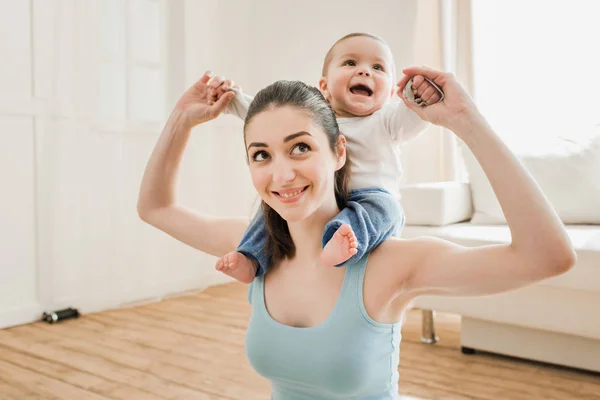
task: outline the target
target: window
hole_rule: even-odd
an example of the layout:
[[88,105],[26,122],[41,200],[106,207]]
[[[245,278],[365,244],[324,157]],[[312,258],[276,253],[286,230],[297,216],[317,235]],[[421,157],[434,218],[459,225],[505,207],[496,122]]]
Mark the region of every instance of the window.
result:
[[574,137],[583,128],[600,124],[600,52],[597,41],[600,36],[600,2],[585,0],[540,1],[534,0],[472,0],[473,32],[474,94],[478,105],[497,131],[510,144],[537,146],[546,140],[558,137]]
[[166,77],[166,62],[164,42],[166,35],[165,28],[164,5],[162,0],[101,0],[100,5],[99,45],[100,55],[100,64],[98,92],[99,96],[99,114],[104,124],[131,125],[162,122],[165,111]]

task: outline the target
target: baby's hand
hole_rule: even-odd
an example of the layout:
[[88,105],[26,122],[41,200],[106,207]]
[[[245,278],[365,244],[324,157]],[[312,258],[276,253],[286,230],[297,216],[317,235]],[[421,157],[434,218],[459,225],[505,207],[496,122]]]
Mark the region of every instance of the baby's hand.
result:
[[214,104],[220,99],[223,94],[235,88],[236,89],[241,90],[241,88],[235,84],[235,82],[227,79],[221,76],[212,77],[208,84],[210,88],[209,93],[209,101]]
[[[412,79],[412,84],[410,90],[411,90],[416,104],[425,106],[434,104],[440,101],[443,97],[443,93],[439,87],[435,86],[432,82],[421,75],[415,75]],[[398,93],[399,96],[402,96],[402,93]]]

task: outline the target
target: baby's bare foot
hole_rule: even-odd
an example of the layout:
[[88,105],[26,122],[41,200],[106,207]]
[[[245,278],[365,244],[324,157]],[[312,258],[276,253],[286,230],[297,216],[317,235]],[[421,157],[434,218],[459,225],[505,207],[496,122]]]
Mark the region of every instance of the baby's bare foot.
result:
[[243,283],[251,283],[255,278],[257,267],[253,261],[241,253],[233,251],[227,254],[218,260],[215,267],[216,270],[224,273]]
[[358,244],[354,233],[349,224],[343,224],[338,229],[323,249],[321,253],[320,260],[323,264],[330,266],[334,266],[342,263],[346,261],[358,252],[357,248]]

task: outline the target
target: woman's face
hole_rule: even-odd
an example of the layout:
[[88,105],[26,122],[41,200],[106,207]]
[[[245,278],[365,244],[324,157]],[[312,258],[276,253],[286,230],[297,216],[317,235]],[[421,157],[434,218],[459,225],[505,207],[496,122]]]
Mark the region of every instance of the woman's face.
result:
[[334,183],[334,173],[345,164],[345,141],[341,138],[336,154],[331,150],[327,136],[323,130],[306,111],[289,106],[268,109],[254,116],[245,128],[245,138],[248,160],[253,183],[261,198],[283,218],[288,222],[294,222],[304,219],[324,207],[335,206]]

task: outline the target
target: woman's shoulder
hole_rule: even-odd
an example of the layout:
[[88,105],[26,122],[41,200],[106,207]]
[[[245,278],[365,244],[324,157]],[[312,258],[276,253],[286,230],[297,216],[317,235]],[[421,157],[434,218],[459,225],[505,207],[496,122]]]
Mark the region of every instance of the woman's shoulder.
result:
[[425,261],[427,257],[439,244],[437,238],[427,237],[421,237],[406,239],[391,237],[386,240],[369,254],[365,278],[373,282],[374,286],[385,287],[389,288],[390,295],[394,295],[402,291],[414,271]]
[[388,265],[391,263],[411,264],[417,261],[429,251],[439,246],[444,241],[431,236],[422,236],[409,239],[405,239],[396,237],[390,237],[382,243],[369,254],[369,263]]
[[402,266],[407,266],[412,263],[414,258],[419,251],[419,243],[421,239],[405,239],[394,237],[390,237],[369,253],[368,264],[370,268],[377,269],[384,268],[392,264]]

